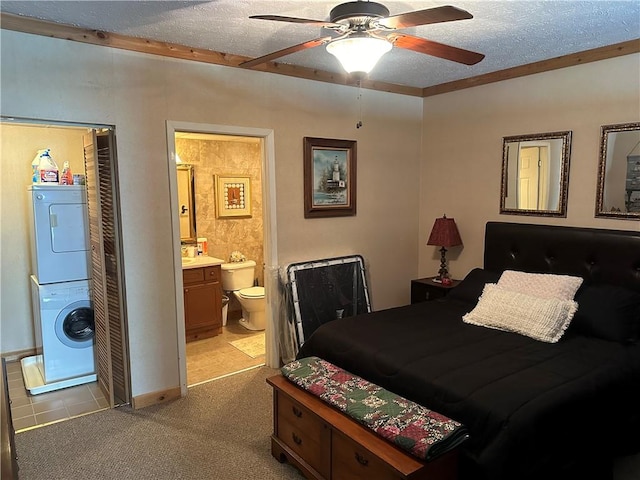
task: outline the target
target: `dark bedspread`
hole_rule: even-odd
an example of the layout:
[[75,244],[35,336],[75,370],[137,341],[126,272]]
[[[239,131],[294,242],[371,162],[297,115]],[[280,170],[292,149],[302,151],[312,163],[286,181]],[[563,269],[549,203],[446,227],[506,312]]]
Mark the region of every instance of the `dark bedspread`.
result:
[[302,346],[298,357],[318,356],[387,389],[465,424],[471,436],[463,451],[472,468],[467,478],[509,479],[562,478],[577,465],[605,464],[635,442],[640,434],[640,346],[623,344],[578,335],[568,331],[558,344],[543,343],[521,335],[465,324],[460,317],[474,306],[461,300],[445,299],[386,310],[335,321],[322,325]]

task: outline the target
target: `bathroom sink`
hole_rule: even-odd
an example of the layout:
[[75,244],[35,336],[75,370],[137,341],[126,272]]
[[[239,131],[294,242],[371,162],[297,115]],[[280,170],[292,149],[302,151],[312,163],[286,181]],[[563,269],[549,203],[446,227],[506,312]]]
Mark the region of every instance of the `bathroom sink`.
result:
[[195,263],[196,259],[197,258],[183,257],[182,258],[182,265],[190,265],[194,263]]

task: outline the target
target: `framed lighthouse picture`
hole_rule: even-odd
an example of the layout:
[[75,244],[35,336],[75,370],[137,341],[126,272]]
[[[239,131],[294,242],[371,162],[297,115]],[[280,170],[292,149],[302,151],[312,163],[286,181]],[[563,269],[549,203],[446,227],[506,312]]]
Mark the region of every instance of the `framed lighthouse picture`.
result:
[[354,216],[356,212],[356,150],[357,142],[352,140],[345,140],[304,137],[304,218],[311,218],[345,216]]

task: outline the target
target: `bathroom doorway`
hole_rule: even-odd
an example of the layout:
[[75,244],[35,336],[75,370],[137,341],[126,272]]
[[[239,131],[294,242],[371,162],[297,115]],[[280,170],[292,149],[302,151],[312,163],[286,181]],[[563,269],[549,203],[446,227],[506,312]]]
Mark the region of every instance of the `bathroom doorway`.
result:
[[[278,359],[272,318],[277,318],[271,294],[277,292],[277,267],[275,243],[275,190],[272,178],[274,171],[272,130],[175,122],[167,122],[168,156],[173,207],[174,244],[176,270],[177,316],[179,337],[181,384],[185,394],[188,387],[262,365],[277,365]],[[234,292],[224,292],[220,315],[223,321],[221,333],[205,338],[195,338],[185,326],[185,300],[190,291],[183,278],[183,270],[193,272],[192,261],[183,262],[182,257],[202,250],[202,238],[206,238],[207,256],[197,257],[198,261],[216,259],[227,264],[231,257],[255,261],[254,279],[257,286],[264,287],[266,328],[262,331],[249,330],[242,326],[243,309]],[[248,193],[246,209],[241,215],[225,215],[219,211],[221,203],[217,195],[223,179],[236,179]],[[191,192],[185,196],[184,184],[177,172],[192,171]]]

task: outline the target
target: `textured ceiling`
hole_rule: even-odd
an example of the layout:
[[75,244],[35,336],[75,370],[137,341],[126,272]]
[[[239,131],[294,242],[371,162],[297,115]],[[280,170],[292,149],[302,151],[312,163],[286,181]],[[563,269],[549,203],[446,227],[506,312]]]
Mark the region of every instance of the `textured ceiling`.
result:
[[[467,66],[410,51],[395,48],[384,56],[368,77],[372,80],[423,88],[560,56],[640,38],[640,1],[580,1],[566,0],[524,1],[502,0],[404,1],[382,0],[392,15],[450,4],[469,11],[474,19],[403,29],[402,32],[485,54],[486,58],[475,66]],[[70,25],[250,57],[256,57],[321,36],[320,28],[312,26],[249,19],[249,15],[270,14],[328,21],[329,11],[341,1],[296,0],[278,1],[244,1],[232,0],[198,1],[1,1],[0,11],[17,14]],[[277,61],[332,72],[342,72],[337,60],[321,46],[281,58]]]

